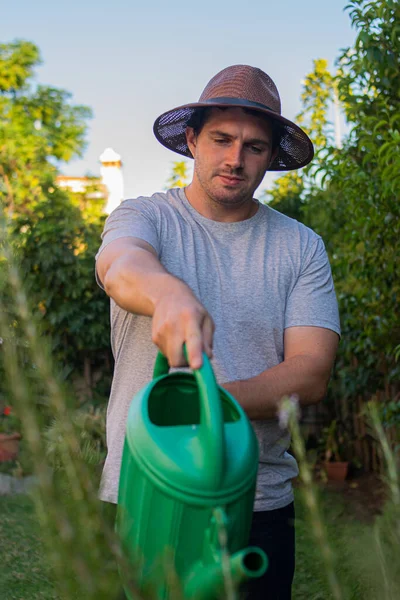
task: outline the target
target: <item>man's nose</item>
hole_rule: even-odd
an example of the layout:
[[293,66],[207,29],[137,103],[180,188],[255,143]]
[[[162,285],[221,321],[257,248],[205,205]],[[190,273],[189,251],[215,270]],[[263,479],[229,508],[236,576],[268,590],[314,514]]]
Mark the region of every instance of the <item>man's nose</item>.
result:
[[241,144],[237,144],[233,143],[228,149],[225,158],[226,164],[232,169],[237,169],[243,167],[243,149]]

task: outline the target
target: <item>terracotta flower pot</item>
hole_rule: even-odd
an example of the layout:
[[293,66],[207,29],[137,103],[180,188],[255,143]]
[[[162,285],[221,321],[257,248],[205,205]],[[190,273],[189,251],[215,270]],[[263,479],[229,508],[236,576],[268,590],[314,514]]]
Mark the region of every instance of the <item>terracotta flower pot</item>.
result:
[[347,476],[349,464],[348,462],[325,462],[325,469],[328,479],[332,481],[344,481]]
[[4,461],[14,460],[18,454],[19,448],[19,442],[22,436],[18,433],[12,433],[8,434],[4,433],[0,433],[0,462],[6,462]]

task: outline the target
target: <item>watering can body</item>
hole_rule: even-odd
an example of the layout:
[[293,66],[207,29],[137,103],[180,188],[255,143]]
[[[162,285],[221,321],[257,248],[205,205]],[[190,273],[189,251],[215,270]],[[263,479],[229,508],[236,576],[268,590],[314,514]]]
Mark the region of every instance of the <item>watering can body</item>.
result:
[[[184,597],[212,599],[221,593],[222,556],[225,551],[233,556],[229,575],[234,582],[248,576],[257,576],[266,570],[266,556],[257,549],[244,551],[250,533],[258,463],[258,446],[254,432],[243,410],[233,397],[217,385],[208,359],[204,356],[203,367],[193,373],[181,372],[169,373],[167,360],[159,353],[156,363],[153,380],[135,396],[129,409],[120,478],[116,528],[126,555],[134,566],[134,580],[142,588],[151,587],[159,599],[175,597],[174,586],[181,585]],[[135,598],[125,586],[125,592],[129,600]]]

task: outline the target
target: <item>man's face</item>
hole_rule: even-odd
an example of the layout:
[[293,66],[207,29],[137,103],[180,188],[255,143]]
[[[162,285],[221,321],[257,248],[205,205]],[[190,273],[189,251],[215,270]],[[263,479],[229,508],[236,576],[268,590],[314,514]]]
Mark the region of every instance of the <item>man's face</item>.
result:
[[193,182],[197,184],[210,200],[222,205],[235,207],[252,199],[254,191],[260,184],[271,161],[272,145],[272,129],[268,121],[260,117],[251,115],[238,108],[233,108],[222,110],[213,107],[208,119],[197,136],[190,127],[187,131],[187,142],[195,161]]

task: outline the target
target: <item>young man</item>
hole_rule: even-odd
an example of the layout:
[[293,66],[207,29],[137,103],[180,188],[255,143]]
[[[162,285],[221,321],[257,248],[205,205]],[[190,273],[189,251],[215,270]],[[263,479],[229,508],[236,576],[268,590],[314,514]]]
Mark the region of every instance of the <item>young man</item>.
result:
[[182,345],[187,344],[190,367],[199,368],[204,351],[211,359],[219,383],[235,396],[250,417],[259,441],[260,459],[251,542],[264,548],[269,558],[269,568],[263,580],[254,581],[249,588],[251,598],[289,599],[294,569],[294,517],[291,479],[297,475],[296,461],[287,451],[290,442],[288,432],[279,428],[277,413],[281,397],[295,393],[303,405],[316,403],[324,396],[338,344],[339,323],[336,299],[328,260],[321,238],[303,225],[259,203],[252,197],[267,170],[288,170],[303,167],[313,158],[312,142],[301,129],[281,115],[280,100],[275,84],[262,70],[238,64],[219,72],[207,85],[199,101],[165,113],[155,121],[154,133],[163,146],[194,159],[194,178],[188,187],[124,202],[108,217],[97,259],[97,278],[111,299],[112,345],[116,363],[108,413],[107,432],[108,454],[102,478],[101,498],[116,503],[125,422],[129,404],[134,394],[150,380],[158,348],[165,354],[171,367],[185,366]]

